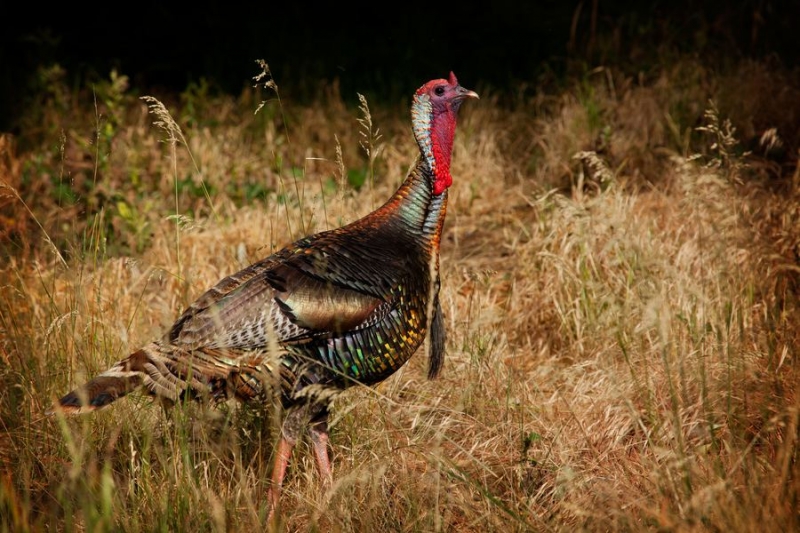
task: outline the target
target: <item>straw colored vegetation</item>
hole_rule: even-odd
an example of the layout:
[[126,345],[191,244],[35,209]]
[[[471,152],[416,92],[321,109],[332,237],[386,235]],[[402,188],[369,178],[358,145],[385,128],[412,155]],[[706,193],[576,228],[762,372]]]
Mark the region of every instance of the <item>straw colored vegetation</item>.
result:
[[[298,446],[284,488],[281,529],[292,531],[787,531],[800,527],[799,380],[800,175],[794,167],[800,118],[800,81],[796,73],[748,62],[719,73],[687,60],[642,79],[600,68],[548,95],[528,87],[512,99],[460,80],[483,98],[463,108],[456,138],[450,203],[442,246],[443,300],[448,336],[444,377],[427,382],[424,357],[418,357],[376,389],[354,389],[334,403],[331,428],[335,485],[323,496],[308,447]],[[30,110],[22,138],[0,138],[2,269],[0,273],[0,531],[252,531],[267,528],[267,484],[276,434],[275,407],[226,405],[210,411],[190,404],[166,413],[148,398],[134,395],[90,417],[45,417],[53,399],[164,331],[189,303],[218,279],[309,232],[336,227],[376,208],[402,180],[416,152],[406,105],[339,94],[335,85],[322,89],[314,105],[298,104],[268,76],[237,98],[215,96],[202,83],[180,94],[141,99],[124,75],[113,73],[90,91],[68,89],[56,69],[43,73],[39,100]],[[409,96],[424,79],[408,84]]]

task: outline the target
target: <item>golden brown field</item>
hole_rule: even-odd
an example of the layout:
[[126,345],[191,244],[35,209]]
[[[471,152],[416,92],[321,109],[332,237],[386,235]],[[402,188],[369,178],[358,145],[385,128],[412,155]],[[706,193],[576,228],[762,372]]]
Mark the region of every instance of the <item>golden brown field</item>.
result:
[[[639,79],[601,67],[556,90],[540,91],[532,81],[513,98],[459,80],[482,96],[462,109],[453,159],[453,184],[442,246],[442,296],[448,332],[444,377],[427,382],[421,354],[378,388],[351,390],[333,405],[331,430],[335,485],[324,495],[305,443],[295,453],[284,491],[281,531],[498,531],[790,531],[800,529],[800,363],[800,172],[796,167],[800,117],[800,74],[754,61],[714,70],[687,58]],[[123,74],[113,73],[93,90],[69,88],[50,70],[22,138],[0,137],[0,531],[254,531],[268,528],[266,493],[276,432],[273,407],[226,406],[211,412],[187,405],[171,417],[148,398],[134,395],[93,416],[65,419],[43,415],[55,398],[164,331],[188,304],[218,279],[310,232],[335,227],[370,212],[396,189],[416,154],[406,102],[360,101],[325,85],[313,105],[297,105],[277,80],[234,97],[213,96],[202,84],[177,95],[139,95]],[[409,80],[408,97],[426,80]]]

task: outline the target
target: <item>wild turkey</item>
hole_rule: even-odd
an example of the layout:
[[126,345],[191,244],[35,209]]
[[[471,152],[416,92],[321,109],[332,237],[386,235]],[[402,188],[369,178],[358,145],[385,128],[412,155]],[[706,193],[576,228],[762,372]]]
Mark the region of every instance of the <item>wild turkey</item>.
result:
[[381,208],[345,226],[308,236],[226,278],[205,293],[182,314],[163,338],[149,343],[92,380],[61,398],[54,408],[69,414],[96,410],[139,388],[171,403],[189,397],[221,400],[232,396],[245,401],[267,401],[274,397],[268,383],[279,385],[281,402],[286,410],[272,475],[271,502],[274,510],[293,447],[305,430],[309,432],[318,469],[325,483],[331,479],[327,424],[329,402],[337,393],[354,384],[375,385],[394,373],[410,358],[430,334],[428,378],[435,378],[443,364],[445,333],[439,298],[439,247],[451,179],[450,164],[458,110],[465,98],[478,98],[477,94],[460,86],[452,71],[448,79],[431,80],[416,91],[411,108],[413,132],[420,150],[418,160],[400,187]]

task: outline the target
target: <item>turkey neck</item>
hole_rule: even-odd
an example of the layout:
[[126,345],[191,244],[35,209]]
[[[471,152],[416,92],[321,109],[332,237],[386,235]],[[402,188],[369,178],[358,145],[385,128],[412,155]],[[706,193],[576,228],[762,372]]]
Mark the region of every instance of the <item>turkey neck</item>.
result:
[[389,200],[372,214],[387,227],[392,229],[395,235],[404,235],[413,236],[415,241],[419,244],[423,244],[426,252],[430,253],[438,251],[440,237],[446,213],[447,201],[447,190],[437,196],[433,192],[434,175],[425,159],[421,156],[407,178]]
[[405,234],[416,237],[425,244],[427,254],[438,257],[439,241],[446,213],[447,201],[447,189],[451,184],[450,165],[456,125],[457,103],[452,107],[434,107],[427,95],[416,95],[411,109],[413,133],[420,151],[416,164],[400,187],[386,203],[373,213],[375,220],[379,220],[400,231],[395,234]]

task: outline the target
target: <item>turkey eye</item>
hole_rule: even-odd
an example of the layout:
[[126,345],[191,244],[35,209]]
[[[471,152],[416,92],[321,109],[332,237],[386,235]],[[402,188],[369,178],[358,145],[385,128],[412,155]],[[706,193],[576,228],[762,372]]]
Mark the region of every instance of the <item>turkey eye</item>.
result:
[[440,86],[439,86],[435,88],[435,91],[434,91],[437,96],[443,96],[445,92],[445,91],[444,87]]

